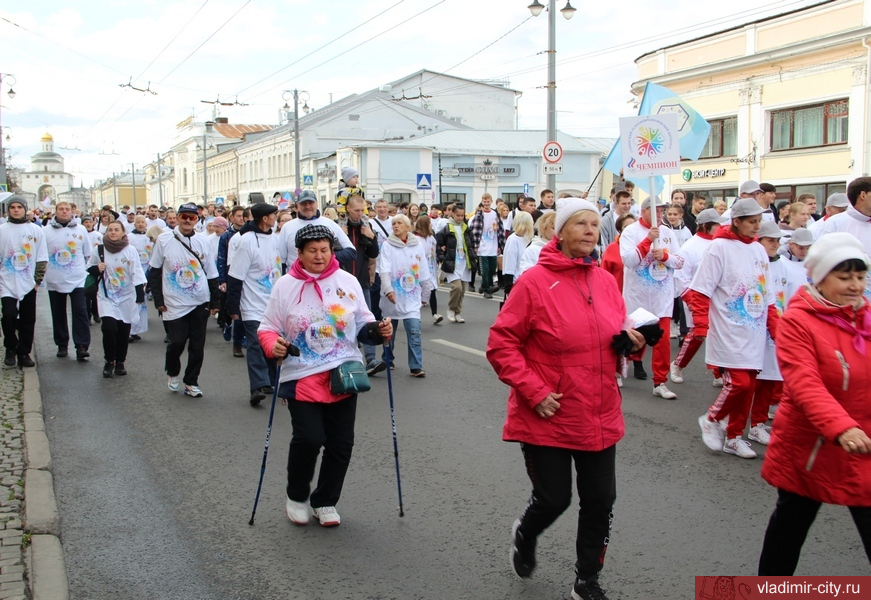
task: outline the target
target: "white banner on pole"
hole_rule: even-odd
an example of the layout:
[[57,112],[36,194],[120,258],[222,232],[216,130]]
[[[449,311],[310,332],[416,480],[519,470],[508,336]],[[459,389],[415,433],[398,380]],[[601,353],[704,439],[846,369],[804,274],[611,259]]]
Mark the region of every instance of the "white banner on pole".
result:
[[648,177],[677,173],[681,172],[678,122],[677,116],[672,112],[663,114],[620,118],[620,134],[623,163],[623,178]]

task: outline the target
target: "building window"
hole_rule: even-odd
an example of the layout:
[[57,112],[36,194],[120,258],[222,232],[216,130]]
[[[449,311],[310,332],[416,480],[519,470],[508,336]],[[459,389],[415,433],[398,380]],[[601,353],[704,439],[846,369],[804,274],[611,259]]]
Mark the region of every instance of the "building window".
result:
[[442,193],[440,196],[442,206],[453,203],[460,203],[465,205],[466,194],[460,193]]
[[398,205],[402,202],[411,203],[411,193],[384,193],[384,199],[390,204]]
[[846,99],[822,104],[770,112],[771,144],[771,151],[824,146],[847,143],[849,103]]
[[817,212],[822,213],[827,197],[834,193],[846,193],[846,183],[842,182],[835,182],[831,183],[824,183],[789,186],[776,186],[777,200],[787,200],[791,202],[796,200],[800,195],[808,193],[813,194],[817,201]]
[[501,194],[502,198],[511,209],[517,208],[519,200],[525,196],[522,192],[520,193],[505,193]]
[[737,117],[731,117],[723,119],[709,121],[711,129],[707,142],[699,158],[713,158],[725,156],[735,156],[737,153],[737,146],[736,142],[737,134]]

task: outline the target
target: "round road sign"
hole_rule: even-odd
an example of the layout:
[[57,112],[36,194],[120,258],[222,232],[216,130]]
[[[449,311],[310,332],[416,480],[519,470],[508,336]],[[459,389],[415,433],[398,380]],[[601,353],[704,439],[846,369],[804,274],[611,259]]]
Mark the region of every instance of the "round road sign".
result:
[[555,141],[548,141],[543,148],[543,158],[549,163],[559,163],[563,155],[563,150],[559,143]]

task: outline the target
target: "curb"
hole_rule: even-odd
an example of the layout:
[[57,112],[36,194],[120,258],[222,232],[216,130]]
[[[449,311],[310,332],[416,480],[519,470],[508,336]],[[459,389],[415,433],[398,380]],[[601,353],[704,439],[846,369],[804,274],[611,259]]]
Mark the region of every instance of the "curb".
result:
[[24,369],[24,385],[22,397],[25,434],[25,491],[24,530],[32,536],[26,555],[29,577],[28,582],[32,600],[69,600],[69,587],[64,556],[60,538],[60,520],[53,486],[52,465],[49,443],[45,430],[42,401],[37,369]]

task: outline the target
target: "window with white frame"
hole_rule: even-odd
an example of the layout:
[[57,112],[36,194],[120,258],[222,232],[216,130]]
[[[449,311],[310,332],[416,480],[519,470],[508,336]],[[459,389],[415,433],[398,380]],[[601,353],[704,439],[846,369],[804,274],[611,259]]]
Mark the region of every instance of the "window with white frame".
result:
[[770,112],[771,151],[827,146],[846,143],[849,117],[849,101],[845,99],[824,103]]

